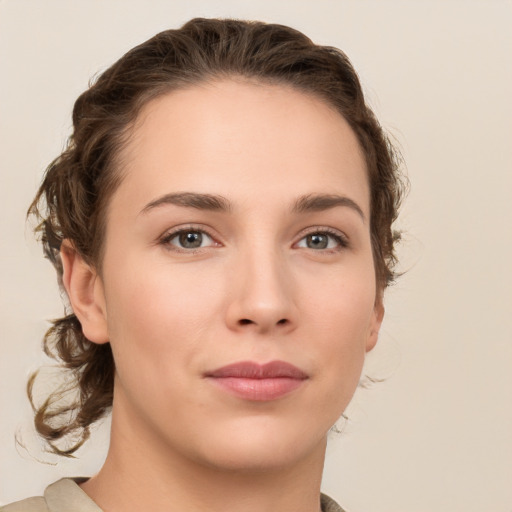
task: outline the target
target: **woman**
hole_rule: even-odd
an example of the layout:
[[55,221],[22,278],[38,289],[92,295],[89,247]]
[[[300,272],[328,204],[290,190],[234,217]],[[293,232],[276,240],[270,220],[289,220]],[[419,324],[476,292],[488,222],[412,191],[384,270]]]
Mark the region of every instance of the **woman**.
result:
[[220,510],[340,511],[341,507],[319,492],[328,433],[347,406],[358,384],[365,354],[375,346],[384,312],[383,292],[393,278],[395,236],[392,229],[400,199],[400,185],[394,152],[365,101],[355,72],[345,55],[336,49],[318,46],[292,28],[253,22],[194,19],[178,30],[165,31],[127,53],[78,98],[73,111],[74,131],[67,149],[50,166],[29,212],[41,220],[39,228],[45,251],[54,264],[73,310],[46,334],[46,347],[74,373],[78,398],[70,404],[63,387],[36,408],[35,426],[56,453],[69,457],[88,437],[88,426],[112,410],[111,443],[101,472],[90,478],[63,479],[49,486],[44,495],[4,507],[5,512],[23,511]]

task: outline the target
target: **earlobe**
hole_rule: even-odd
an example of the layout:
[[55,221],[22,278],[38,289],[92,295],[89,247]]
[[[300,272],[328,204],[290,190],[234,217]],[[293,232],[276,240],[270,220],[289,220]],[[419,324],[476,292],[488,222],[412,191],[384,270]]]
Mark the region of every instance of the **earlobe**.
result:
[[102,281],[96,270],[86,262],[69,240],[63,240],[60,252],[63,269],[63,284],[74,312],[80,322],[84,336],[92,342],[101,344],[109,341],[104,293]]
[[381,298],[377,298],[372,315],[366,347],[366,352],[368,352],[374,348],[377,342],[385,311],[383,303]]

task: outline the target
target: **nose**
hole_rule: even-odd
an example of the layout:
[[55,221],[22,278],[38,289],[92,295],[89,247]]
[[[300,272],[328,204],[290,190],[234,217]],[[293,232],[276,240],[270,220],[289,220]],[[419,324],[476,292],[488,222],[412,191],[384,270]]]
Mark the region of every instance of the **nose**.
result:
[[297,327],[298,314],[295,301],[294,284],[292,274],[284,258],[280,258],[276,253],[268,249],[257,253],[241,255],[232,271],[229,294],[229,302],[226,314],[226,320],[228,327],[232,330],[265,334],[284,334],[292,331]]

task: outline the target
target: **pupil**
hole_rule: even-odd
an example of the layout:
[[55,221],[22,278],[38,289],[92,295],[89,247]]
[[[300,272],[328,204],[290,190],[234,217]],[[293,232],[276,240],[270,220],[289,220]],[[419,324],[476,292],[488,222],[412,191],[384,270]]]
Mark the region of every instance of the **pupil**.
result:
[[202,242],[202,234],[198,232],[188,232],[180,234],[179,239],[181,245],[186,248],[197,248],[201,246]]
[[307,244],[309,248],[322,249],[327,248],[328,243],[328,239],[326,235],[316,234],[312,235],[308,236]]

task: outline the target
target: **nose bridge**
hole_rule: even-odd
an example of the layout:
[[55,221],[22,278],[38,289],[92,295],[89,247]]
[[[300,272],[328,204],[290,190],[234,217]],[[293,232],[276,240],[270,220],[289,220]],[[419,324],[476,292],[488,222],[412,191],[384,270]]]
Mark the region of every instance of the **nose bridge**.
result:
[[285,256],[273,242],[260,239],[259,241],[246,244],[242,250],[237,254],[236,268],[233,274],[233,284],[234,288],[231,303],[229,307],[229,320],[232,326],[242,327],[255,329],[261,332],[277,328],[289,327],[295,324],[296,319],[293,292],[293,284]]

